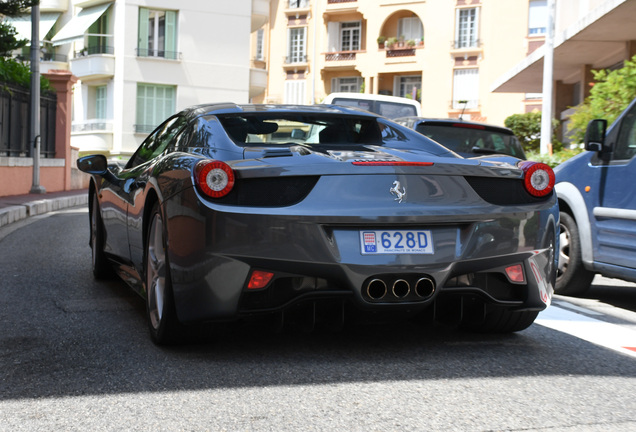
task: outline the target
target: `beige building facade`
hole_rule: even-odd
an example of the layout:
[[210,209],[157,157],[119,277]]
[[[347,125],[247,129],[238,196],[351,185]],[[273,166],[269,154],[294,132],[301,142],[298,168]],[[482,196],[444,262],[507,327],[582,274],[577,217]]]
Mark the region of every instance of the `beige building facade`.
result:
[[270,21],[252,36],[252,51],[253,67],[266,69],[268,73],[266,91],[250,99],[258,103],[319,103],[331,92],[358,92],[399,96],[413,98],[421,102],[423,115],[430,117],[459,117],[501,125],[509,115],[524,112],[537,106],[536,99],[522,90],[514,93],[492,93],[491,88],[494,81],[525,58],[544,39],[546,0],[272,0],[270,4]]

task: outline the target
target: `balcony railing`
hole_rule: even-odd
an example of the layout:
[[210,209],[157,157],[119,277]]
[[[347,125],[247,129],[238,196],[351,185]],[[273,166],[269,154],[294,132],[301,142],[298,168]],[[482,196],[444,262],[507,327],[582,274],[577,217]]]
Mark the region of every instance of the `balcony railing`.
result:
[[147,49],[137,48],[136,51],[138,57],[161,58],[172,60],[181,60],[182,52],[177,52],[161,50],[151,50]]
[[148,134],[154,131],[154,129],[158,126],[156,125],[152,125],[134,124],[134,132],[137,133],[144,133]]
[[346,3],[352,2],[356,2],[358,0],[328,0],[328,4]]
[[478,108],[479,106],[479,100],[477,99],[472,99],[468,100],[466,99],[463,99],[459,100],[453,100],[451,104],[451,109],[457,110],[462,109],[473,110]]
[[341,61],[356,60],[356,52],[348,51],[343,51],[341,52],[335,52],[327,53],[325,57],[326,61]]
[[477,40],[468,41],[454,40],[451,44],[452,49],[458,50],[465,49],[476,49],[481,47],[482,43],[479,39],[475,39]]
[[399,48],[388,48],[386,51],[386,56],[387,58],[392,57],[398,57],[415,56],[416,54],[416,48],[414,47],[401,47]]
[[74,52],[74,58],[78,58],[90,55],[105,54],[110,54],[110,55],[114,54],[114,48],[109,46],[90,46],[92,47],[87,47],[80,50]]
[[294,56],[286,56],[285,59],[285,63],[286,65],[297,64],[302,64],[307,63],[307,55],[296,55]]
[[66,62],[68,61],[68,57],[67,55],[52,53],[41,53],[40,61],[59,62]]
[[72,132],[87,132],[98,131],[109,132],[113,130],[113,126],[111,121],[107,120],[99,119],[93,119],[85,122],[81,122],[73,123],[71,128]]

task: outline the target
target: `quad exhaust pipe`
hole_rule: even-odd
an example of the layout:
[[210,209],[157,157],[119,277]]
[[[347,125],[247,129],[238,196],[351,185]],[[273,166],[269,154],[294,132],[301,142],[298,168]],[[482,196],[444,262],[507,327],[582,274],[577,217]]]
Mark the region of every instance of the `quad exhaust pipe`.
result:
[[390,281],[388,286],[384,279],[374,278],[367,283],[365,288],[367,296],[373,300],[380,300],[389,294],[389,285],[392,299],[402,300],[407,298],[411,294],[410,298],[424,299],[432,296],[435,290],[435,283],[431,277],[427,276],[421,276],[413,285],[406,279],[400,278]]

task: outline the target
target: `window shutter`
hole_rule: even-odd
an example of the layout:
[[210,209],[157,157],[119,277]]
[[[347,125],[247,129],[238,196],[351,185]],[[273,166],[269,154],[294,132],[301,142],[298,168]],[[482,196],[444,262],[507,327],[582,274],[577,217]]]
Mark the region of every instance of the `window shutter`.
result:
[[338,79],[336,78],[332,78],[331,81],[331,93],[339,91],[338,84]]
[[340,22],[328,22],[328,52],[335,52],[340,51]]
[[149,30],[149,9],[139,8],[139,18],[138,55],[143,56],[148,56],[149,54],[148,50]]
[[176,59],[177,33],[177,13],[174,11],[165,11],[165,57],[171,59]]

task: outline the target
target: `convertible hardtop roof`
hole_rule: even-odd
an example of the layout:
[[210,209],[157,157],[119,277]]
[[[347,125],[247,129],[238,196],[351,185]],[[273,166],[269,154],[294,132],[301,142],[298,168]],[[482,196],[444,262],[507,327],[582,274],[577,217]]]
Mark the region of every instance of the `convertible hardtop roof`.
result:
[[333,114],[337,115],[346,114],[369,117],[380,117],[377,115],[358,108],[332,105],[300,105],[278,104],[238,104],[225,102],[227,103],[216,103],[196,105],[185,109],[181,111],[187,115],[197,116],[206,115],[231,114],[254,113],[293,113],[316,114]]

